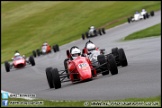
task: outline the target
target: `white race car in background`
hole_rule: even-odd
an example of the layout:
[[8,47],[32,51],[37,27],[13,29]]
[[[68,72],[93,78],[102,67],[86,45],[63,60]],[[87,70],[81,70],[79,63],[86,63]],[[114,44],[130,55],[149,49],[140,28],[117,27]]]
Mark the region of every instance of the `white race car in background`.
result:
[[86,37],[87,38],[94,37],[99,35],[106,34],[105,29],[106,28],[99,28],[97,29],[93,26],[89,27],[89,30],[84,34],[82,34],[82,38],[84,41]]
[[128,23],[136,21],[143,19],[149,18],[150,16],[154,16],[154,11],[151,11],[150,14],[146,11],[144,9],[140,12],[142,13],[136,13],[135,12],[134,17],[132,17],[128,18]]

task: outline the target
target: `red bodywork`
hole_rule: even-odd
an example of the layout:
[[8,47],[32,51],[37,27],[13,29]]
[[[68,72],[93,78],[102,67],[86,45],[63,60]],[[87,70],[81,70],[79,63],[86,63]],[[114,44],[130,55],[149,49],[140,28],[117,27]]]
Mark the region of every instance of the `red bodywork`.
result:
[[15,59],[14,57],[13,64],[15,68],[20,68],[26,66],[26,60],[22,57],[16,57]]
[[91,67],[91,63],[89,59],[85,57],[78,56],[75,60],[70,60],[66,63],[68,63],[68,71],[70,75],[70,78],[72,82],[77,80],[82,81],[87,79],[91,79],[92,77],[92,72],[93,72],[94,75],[97,76],[97,74],[95,70],[92,71],[92,65]]
[[42,50],[45,46],[46,50],[46,54],[47,53],[51,52],[51,46],[49,45],[44,45],[46,46],[42,45]]

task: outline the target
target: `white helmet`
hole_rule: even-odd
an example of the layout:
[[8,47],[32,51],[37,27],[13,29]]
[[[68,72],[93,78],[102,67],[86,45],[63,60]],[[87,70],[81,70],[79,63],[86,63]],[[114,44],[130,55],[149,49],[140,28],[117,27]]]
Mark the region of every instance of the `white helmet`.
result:
[[142,9],[142,11],[145,11],[145,9]]
[[45,46],[48,44],[46,42],[42,44]]
[[15,56],[16,57],[21,55],[19,53],[15,53],[14,57]]
[[87,45],[87,49],[88,51],[95,50],[96,46],[92,43],[88,43]]
[[94,26],[91,26],[90,29],[94,29]]
[[74,47],[71,51],[72,58],[74,59],[81,55],[81,53],[80,49],[75,47],[75,49]]

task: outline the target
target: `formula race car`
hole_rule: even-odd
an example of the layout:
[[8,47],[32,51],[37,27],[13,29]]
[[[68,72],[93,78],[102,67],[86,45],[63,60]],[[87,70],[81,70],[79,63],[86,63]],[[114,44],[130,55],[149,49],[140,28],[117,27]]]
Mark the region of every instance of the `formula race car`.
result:
[[82,34],[82,39],[85,40],[85,38],[88,38],[100,35],[105,34],[106,34],[105,29],[106,28],[97,29],[93,26],[92,25],[89,29],[89,31],[84,34]]
[[[51,46],[47,44],[43,44],[40,51],[40,49],[38,49],[35,51],[33,51],[33,55],[34,57],[39,56],[42,54],[42,55],[46,54],[51,53]],[[57,44],[52,47],[54,52],[60,51],[59,50],[59,46]]]
[[129,23],[143,19],[149,18],[150,16],[154,16],[154,11],[151,11],[150,14],[143,9],[141,12],[141,13],[136,12],[134,15],[134,17],[130,16],[132,17],[128,18],[128,23]]
[[21,68],[26,66],[26,64],[28,64],[34,66],[35,66],[35,61],[33,57],[34,56],[30,56],[28,60],[24,57],[26,56],[19,56],[12,58],[13,62],[11,64],[7,61],[5,62],[5,66],[6,72],[10,72],[10,69],[14,68],[12,67],[17,68]]
[[[55,86],[55,89],[61,88],[61,83],[69,81],[73,82],[71,83],[77,82],[91,80],[94,78],[92,77],[97,77],[97,74],[105,73],[108,73],[110,69],[112,75],[118,74],[118,70],[113,56],[111,54],[107,56],[107,58],[104,57],[106,56],[100,55],[97,57],[100,64],[100,66],[94,68],[91,63],[89,59],[88,58],[83,56],[84,55],[80,55],[81,53],[74,59],[73,54],[71,53],[73,49],[77,48],[79,47],[74,46],[69,50],[71,51],[67,50],[67,59],[64,60],[65,70],[61,70],[59,71],[57,70],[59,69],[50,67],[46,68],[46,74],[48,83],[50,88],[54,88]],[[97,69],[98,71],[100,69],[101,71],[97,73]],[[105,75],[107,74],[103,74]]]
[[112,49],[112,52],[108,54],[105,54],[105,49],[100,49],[99,51],[99,48],[94,45],[92,41],[89,40],[85,45],[85,46],[82,51],[83,54],[88,56],[88,57],[92,63],[93,66],[97,66],[101,64],[98,63],[97,56],[101,55],[105,55],[105,57],[110,54],[112,54],[114,56],[116,64],[118,65],[116,66],[127,66],[128,64],[126,56],[123,48],[119,48],[119,50],[117,47]]

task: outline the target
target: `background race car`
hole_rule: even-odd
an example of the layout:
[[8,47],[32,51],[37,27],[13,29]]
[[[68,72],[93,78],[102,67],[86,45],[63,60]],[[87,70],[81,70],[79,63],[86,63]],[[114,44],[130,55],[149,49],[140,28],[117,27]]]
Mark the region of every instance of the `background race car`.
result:
[[42,55],[47,54],[52,52],[52,48],[54,52],[55,52],[59,51],[59,47],[57,43],[56,45],[54,45],[51,49],[51,46],[49,45],[42,45],[41,50],[40,49],[36,49],[36,52],[34,49],[33,54],[34,57]]
[[26,64],[28,64],[34,66],[35,66],[35,61],[33,57],[34,56],[30,56],[28,60],[26,60],[25,56],[19,56],[15,58],[13,58],[13,62],[11,64],[7,61],[5,62],[5,66],[6,72],[10,72],[10,69],[14,68],[12,67],[17,68],[21,68],[26,66]]
[[105,54],[105,49],[99,49],[98,47],[94,48],[96,49],[92,51],[91,50],[89,54],[87,47],[88,43],[93,43],[89,40],[86,44],[83,50],[82,51],[83,54],[85,55],[86,54],[94,66],[98,66],[99,65],[97,57],[100,55],[103,55],[107,58],[108,55],[111,54],[114,56],[116,64],[118,65],[116,66],[127,66],[128,64],[126,56],[123,48],[119,48],[119,50],[116,46],[116,48],[112,48],[111,53],[107,54]]
[[143,11],[140,13],[134,14],[134,17],[132,17],[132,16],[128,18],[128,23],[129,23],[143,19],[149,18],[150,16],[154,16],[154,11],[152,11],[149,13],[145,11]]
[[101,28],[97,29],[93,28],[95,29],[90,29],[89,27],[89,31],[88,31],[84,34],[82,34],[82,38],[84,41],[86,37],[87,38],[94,37],[99,35],[106,34],[105,29],[106,28]]

